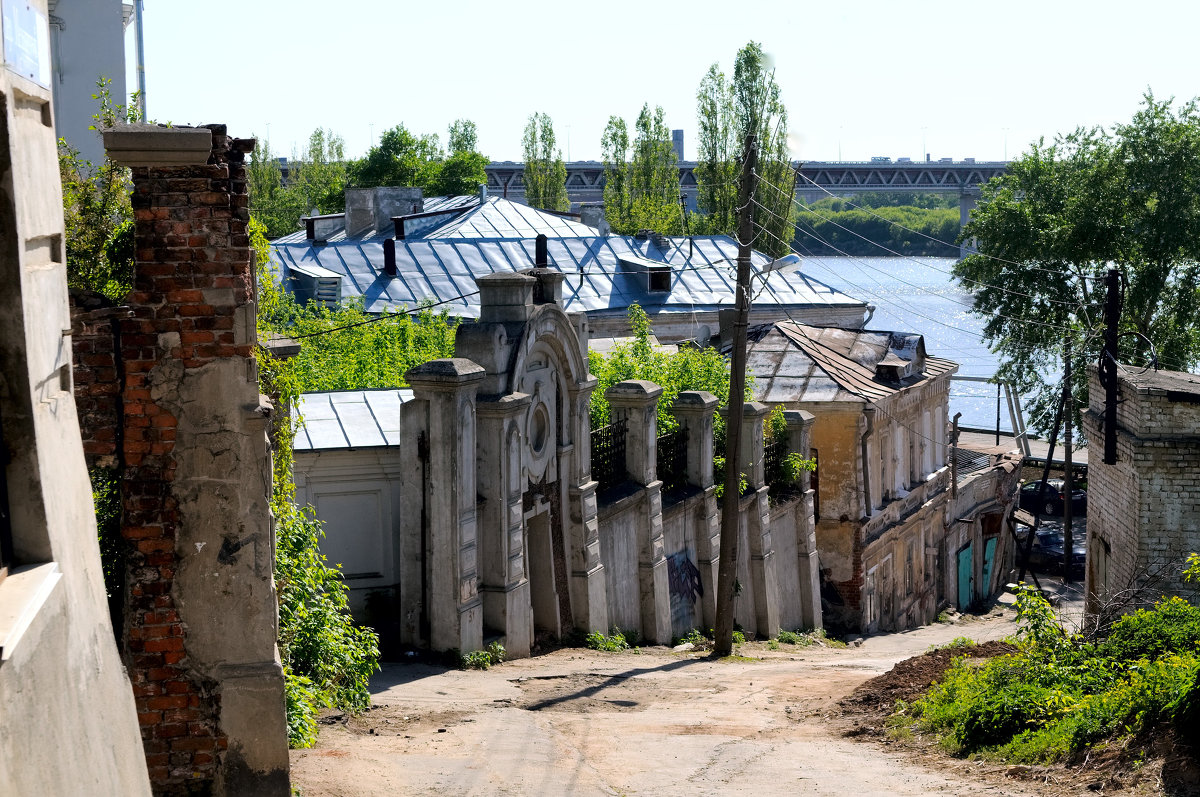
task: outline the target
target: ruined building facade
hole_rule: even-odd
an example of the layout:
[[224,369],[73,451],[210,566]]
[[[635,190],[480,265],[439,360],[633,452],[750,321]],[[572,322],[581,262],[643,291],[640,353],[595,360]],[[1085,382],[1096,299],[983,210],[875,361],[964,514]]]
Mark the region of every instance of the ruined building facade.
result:
[[254,141],[230,138],[223,125],[194,128],[138,125],[105,132],[109,157],[132,168],[136,251],[134,288],[117,309],[77,300],[74,317],[76,390],[89,466],[114,468],[121,490],[121,547],[126,553],[123,589],[114,613],[122,620],[117,636],[130,677],[151,781],[157,794],[289,794],[288,759],[282,670],[276,649],[277,607],[273,576],[274,541],[269,509],[271,474],[267,430],[272,407],[258,392],[253,264],[247,231],[248,216],[244,158]]

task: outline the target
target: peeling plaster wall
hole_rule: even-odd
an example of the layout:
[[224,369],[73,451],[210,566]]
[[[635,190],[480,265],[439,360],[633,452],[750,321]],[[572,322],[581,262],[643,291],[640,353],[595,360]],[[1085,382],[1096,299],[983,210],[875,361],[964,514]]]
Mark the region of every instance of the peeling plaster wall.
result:
[[[7,490],[0,493],[11,514],[12,553],[0,563],[0,795],[150,795],[150,788],[130,683],[122,668],[107,610],[94,513],[71,386],[71,332],[63,254],[63,221],[50,92],[6,69],[0,71],[0,286],[0,461]],[[32,9],[45,16],[45,2],[32,0]]]

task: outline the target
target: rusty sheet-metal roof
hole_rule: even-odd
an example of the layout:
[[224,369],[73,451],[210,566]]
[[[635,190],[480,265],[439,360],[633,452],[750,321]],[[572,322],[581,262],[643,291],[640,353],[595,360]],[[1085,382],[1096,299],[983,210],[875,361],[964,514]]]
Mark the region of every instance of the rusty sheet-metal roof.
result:
[[339,449],[358,449],[399,445],[400,405],[414,397],[411,389],[375,389],[304,393],[299,397],[295,411],[301,420],[292,449],[297,452]]
[[[747,368],[754,374],[756,398],[767,403],[805,401],[874,403],[924,379],[954,371],[958,366],[950,360],[925,355],[922,336],[909,333],[811,326],[790,321],[750,329]],[[875,366],[882,364],[912,364],[913,374],[897,382],[879,379]]]

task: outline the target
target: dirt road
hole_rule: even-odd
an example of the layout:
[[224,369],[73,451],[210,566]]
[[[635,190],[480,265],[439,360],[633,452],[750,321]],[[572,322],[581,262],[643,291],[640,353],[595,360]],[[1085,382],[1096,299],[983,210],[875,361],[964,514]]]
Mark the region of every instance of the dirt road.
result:
[[293,783],[304,797],[324,795],[770,795],[1023,795],[1023,784],[988,782],[972,776],[971,765],[956,762],[933,771],[911,760],[902,760],[878,746],[843,737],[833,704],[866,680],[889,670],[895,663],[963,635],[981,641],[1007,636],[1013,630],[1011,610],[1002,614],[867,639],[859,646],[842,649],[782,646],[776,651],[759,642],[742,647],[746,660],[713,661],[702,654],[674,653],[662,647],[615,654],[573,649],[504,664],[485,672],[450,671],[425,665],[386,665],[372,682],[375,707],[365,715],[324,727],[317,748],[292,753]]

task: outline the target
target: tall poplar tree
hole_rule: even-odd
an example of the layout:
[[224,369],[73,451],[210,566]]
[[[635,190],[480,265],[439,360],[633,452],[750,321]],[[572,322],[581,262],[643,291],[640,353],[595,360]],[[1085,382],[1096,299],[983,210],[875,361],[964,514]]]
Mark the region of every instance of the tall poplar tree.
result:
[[716,63],[712,65],[702,80],[697,94],[698,138],[699,159],[696,169],[700,212],[706,217],[698,225],[714,233],[734,235],[736,224],[737,181],[745,136],[756,132],[759,144],[758,183],[755,192],[755,247],[774,256],[780,256],[790,251],[794,234],[793,198],[795,177],[787,146],[788,117],[773,70],[760,44],[751,41],[737,53],[732,80],[727,78]]
[[527,204],[533,207],[557,211],[566,211],[571,208],[566,189],[566,170],[560,150],[555,149],[555,135],[550,117],[543,113],[534,113],[529,118],[523,135],[524,177]]
[[602,141],[606,174],[605,199],[606,218],[614,231],[629,234],[641,229],[649,229],[666,234],[682,233],[678,163],[661,106],[652,110],[645,103],[636,122],[631,159],[626,163],[626,154],[630,149],[627,129],[623,119],[611,116]]

